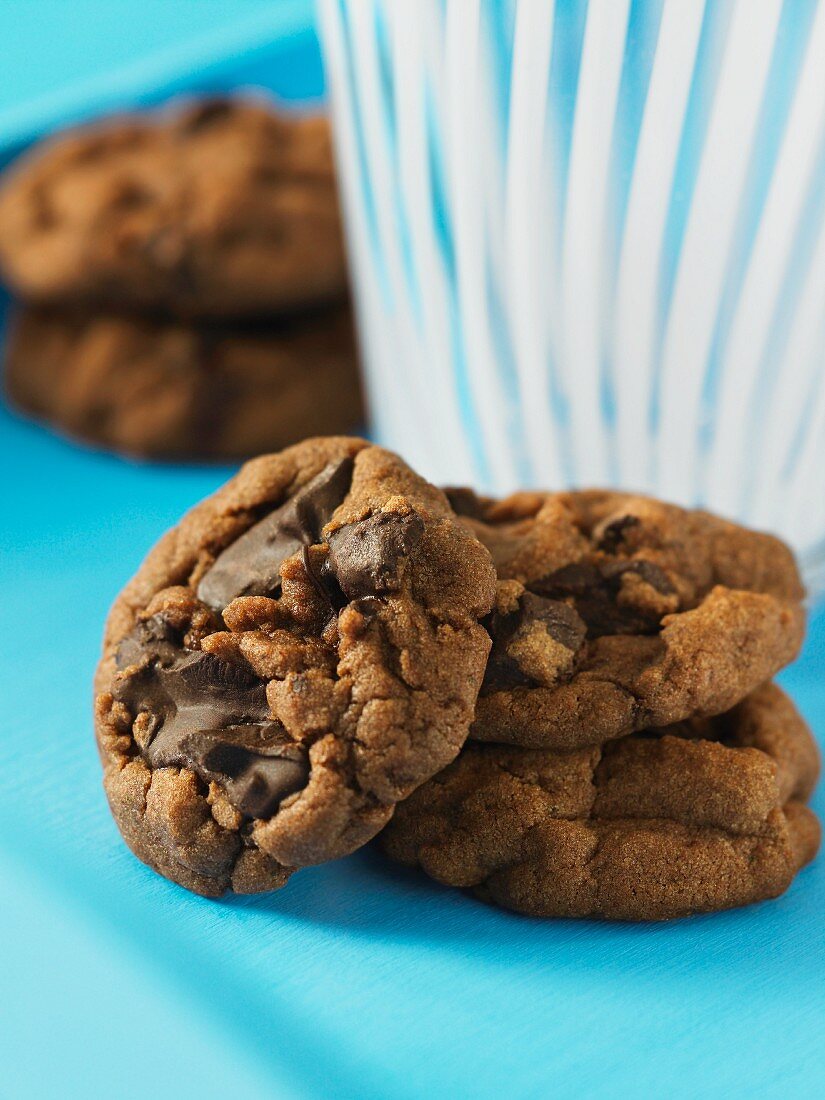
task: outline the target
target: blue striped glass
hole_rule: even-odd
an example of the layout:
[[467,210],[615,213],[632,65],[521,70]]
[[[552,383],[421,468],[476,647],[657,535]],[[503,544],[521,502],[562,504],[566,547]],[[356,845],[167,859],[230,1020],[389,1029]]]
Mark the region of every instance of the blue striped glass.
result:
[[319,15],[333,107],[371,408],[377,436],[436,481],[471,483],[494,494],[522,486],[611,485],[702,506],[786,536],[799,552],[811,587],[823,588],[825,552],[825,147],[825,0],[477,0],[319,0]]

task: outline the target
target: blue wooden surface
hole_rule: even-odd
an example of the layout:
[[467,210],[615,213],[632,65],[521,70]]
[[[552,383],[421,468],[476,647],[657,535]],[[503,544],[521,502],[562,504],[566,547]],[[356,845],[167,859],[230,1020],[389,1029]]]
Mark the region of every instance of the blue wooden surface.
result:
[[[750,909],[661,927],[529,921],[494,910],[384,862],[376,850],[296,875],[285,890],[267,897],[214,903],[193,897],[143,868],[122,844],[105,806],[91,730],[90,685],[106,609],[153,541],[193,503],[224,480],[228,470],[141,466],[72,446],[0,409],[0,587],[3,622],[0,662],[0,875],[5,888],[0,911],[0,1095],[19,1098],[107,1096],[113,1098],[310,1097],[656,1097],[821,1096],[825,1087],[825,872],[822,859],[802,874],[785,898]],[[825,614],[817,615],[803,659],[783,677],[821,738],[825,735]],[[317,94],[320,76],[314,48],[298,33],[298,52],[272,75],[288,94]],[[130,94],[152,96],[150,75],[165,67],[150,60],[131,70]],[[248,72],[269,73],[270,53],[247,55]],[[55,113],[89,110],[95,99],[62,100]]]

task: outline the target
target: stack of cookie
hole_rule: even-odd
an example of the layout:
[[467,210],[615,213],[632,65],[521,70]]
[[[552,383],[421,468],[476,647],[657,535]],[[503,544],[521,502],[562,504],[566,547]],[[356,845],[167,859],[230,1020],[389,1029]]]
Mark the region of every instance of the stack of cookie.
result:
[[281,116],[261,101],[212,100],[108,121],[46,143],[14,165],[0,194],[0,271],[22,304],[5,349],[6,392],[21,409],[97,445],[149,457],[228,459],[274,449],[308,434],[350,429],[361,421],[362,407],[328,124],[323,118]]
[[792,703],[769,679],[796,656],[804,633],[803,591],[792,555],[781,541],[699,512],[617,492],[524,493],[496,502],[463,490],[449,494],[454,510],[491,553],[499,577],[495,605],[488,622],[492,647],[469,741],[456,762],[413,794],[398,810],[384,836],[386,852],[403,862],[419,865],[442,883],[473,888],[480,897],[530,915],[660,920],[732,907],[780,894],[818,849],[820,825],[805,804],[818,776],[819,756],[813,737]]
[[702,513],[614,492],[522,493],[497,503],[465,490],[439,492],[391,453],[356,439],[315,439],[252,462],[162,539],[116,603],[110,616],[97,680],[96,725],[110,806],[135,854],[168,878],[207,896],[278,888],[298,868],[348,854],[380,832],[388,855],[498,904],[534,915],[662,919],[745,904],[781,893],[818,848],[820,827],[806,804],[820,767],[815,742],[790,700],[769,680],[798,652],[803,633],[802,589],[791,553],[781,542]]

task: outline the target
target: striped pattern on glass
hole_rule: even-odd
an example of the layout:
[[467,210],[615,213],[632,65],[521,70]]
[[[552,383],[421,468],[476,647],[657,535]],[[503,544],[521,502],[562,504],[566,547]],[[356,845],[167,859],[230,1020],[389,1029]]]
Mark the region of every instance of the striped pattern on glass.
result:
[[318,0],[376,435],[436,481],[469,482],[496,494],[520,486],[617,485],[712,509],[784,533],[814,568],[825,533],[825,183],[825,0]]

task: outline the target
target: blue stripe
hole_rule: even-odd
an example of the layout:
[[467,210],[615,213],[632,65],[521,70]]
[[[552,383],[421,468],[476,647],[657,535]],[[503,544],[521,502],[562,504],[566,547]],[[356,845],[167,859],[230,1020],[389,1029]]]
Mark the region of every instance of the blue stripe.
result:
[[[556,205],[554,220],[556,239],[552,243],[557,265],[561,262],[564,216],[575,110],[588,4],[588,0],[556,0],[553,37],[547,87],[548,107],[546,121],[546,142],[552,151],[551,166],[557,180],[549,197]],[[555,351],[551,348],[547,352],[546,373],[546,391],[556,430],[561,441],[557,448],[563,484],[573,484],[574,467],[570,433],[570,404],[560,380]]]
[[339,0],[339,11],[345,59],[345,73],[348,91],[353,106],[351,120],[355,134],[358,165],[358,183],[367,224],[368,242],[373,258],[379,286],[386,306],[390,309],[393,298],[385,257],[380,243],[372,184],[368,166],[362,122],[363,114],[357,84],[354,77],[354,62],[351,31],[347,14],[347,0]]
[[600,383],[600,398],[603,421],[608,428],[606,438],[610,481],[617,483],[620,471],[616,434],[616,378],[608,341],[611,330],[620,253],[645,104],[647,98],[660,28],[664,0],[633,0],[630,9],[608,174],[610,187],[607,200],[605,249],[608,255],[606,284],[611,288],[611,296],[605,307]]
[[486,0],[481,7],[482,42],[484,49],[488,50],[489,71],[492,75],[496,126],[496,143],[504,164],[506,157],[512,75],[513,50],[515,23],[515,0]]
[[425,90],[425,105],[429,180],[432,199],[434,238],[439,249],[448,279],[450,336],[455,385],[463,429],[470,448],[479,483],[482,487],[491,484],[490,467],[482,445],[478,418],[469,384],[467,358],[458,304],[457,278],[452,225],[444,179],[443,144],[438,128],[431,90],[428,85]]
[[[674,282],[712,107],[732,13],[732,0],[708,0],[704,13],[689,96],[675,168],[670,201],[663,238],[657,309],[658,321],[654,352],[655,369],[649,414],[650,433],[654,436],[658,434],[661,400],[661,360],[666,324],[672,297]],[[656,461],[656,448],[653,448],[654,465]]]
[[556,0],[555,21],[548,84],[548,104],[547,121],[550,132],[550,146],[554,151],[553,164],[557,179],[555,194],[557,205],[555,223],[557,228],[556,255],[561,258],[563,224],[572,140],[572,135],[587,11],[589,0]]
[[[787,485],[791,484],[795,479],[796,471],[811,432],[817,397],[821,392],[823,385],[821,371],[814,370],[810,379],[806,400],[803,405],[802,416],[799,423],[796,427],[788,454],[781,468],[781,481]],[[820,348],[825,340],[825,300],[822,304],[823,319],[821,324],[820,339]]]
[[[765,362],[775,364],[781,362],[796,304],[801,296],[813,257],[813,250],[820,234],[825,213],[825,143],[821,140],[811,181],[795,233],[788,268],[772,321],[772,330],[766,347]],[[822,377],[821,371],[818,376],[820,384]]]
[[[513,53],[516,11],[516,0],[485,0],[481,12],[481,63],[491,75],[496,149],[503,178],[507,159],[513,68]],[[525,444],[525,428],[514,352],[507,314],[493,274],[495,267],[489,249],[489,233],[487,241],[485,295],[497,376],[505,399],[504,422],[509,448],[517,468],[520,483],[530,480],[531,468]],[[493,217],[503,217],[503,211],[493,211]],[[504,178],[499,181],[504,188]]]
[[611,247],[609,281],[611,286],[615,285],[619,256],[645,104],[647,98],[661,23],[664,0],[633,0],[631,5],[617,106],[609,172],[610,187],[608,220],[615,237],[608,243]]
[[486,300],[492,340],[505,400],[505,428],[521,485],[530,484],[534,474],[526,448],[522,406],[518,376],[505,307],[501,300],[492,274],[494,265],[487,256]]
[[[760,385],[753,417],[758,417],[756,430],[770,414],[773,394],[778,386],[787,384],[787,372],[782,370],[790,328],[814,259],[814,250],[825,223],[825,135],[818,134],[819,143],[809,185],[794,234],[787,267],[771,321],[771,328],[760,365]],[[805,443],[813,410],[814,398],[823,384],[821,366],[812,370],[808,393],[800,423],[797,427],[791,448],[782,468],[782,479],[790,480]],[[825,319],[825,301],[821,305]]]
[[403,275],[410,302],[419,331],[423,325],[423,313],[419,282],[415,271],[408,217],[401,187],[401,172],[397,125],[397,114],[394,72],[390,40],[383,5],[377,4],[374,11],[375,38],[381,91],[380,107],[386,143],[391,159],[392,212],[396,237],[399,247]]
[[[785,0],[780,20],[756,130],[756,135],[732,241],[731,254],[724,280],[703,386],[700,420],[700,454],[703,460],[699,478],[700,494],[706,493],[707,479],[714,475],[707,461],[713,436],[724,427],[717,422],[719,390],[731,325],[761,221],[777,158],[799,78],[817,0]],[[756,416],[766,379],[762,377],[756,388],[751,415]],[[749,482],[745,487],[746,497],[752,492],[755,466],[749,463],[747,474]],[[766,364],[763,360],[759,375],[764,376]]]
[[[774,314],[771,332],[764,357],[766,386],[760,412],[763,417],[769,415],[772,393],[778,385],[787,384],[778,365],[782,363],[795,309],[803,292],[814,256],[814,249],[822,232],[825,219],[825,141],[821,139],[811,183],[796,231],[788,269]],[[816,396],[823,386],[823,369],[821,363],[811,371],[808,395],[793,443],[782,469],[783,480],[790,481],[807,439]],[[822,304],[824,325],[825,321],[825,300]]]

